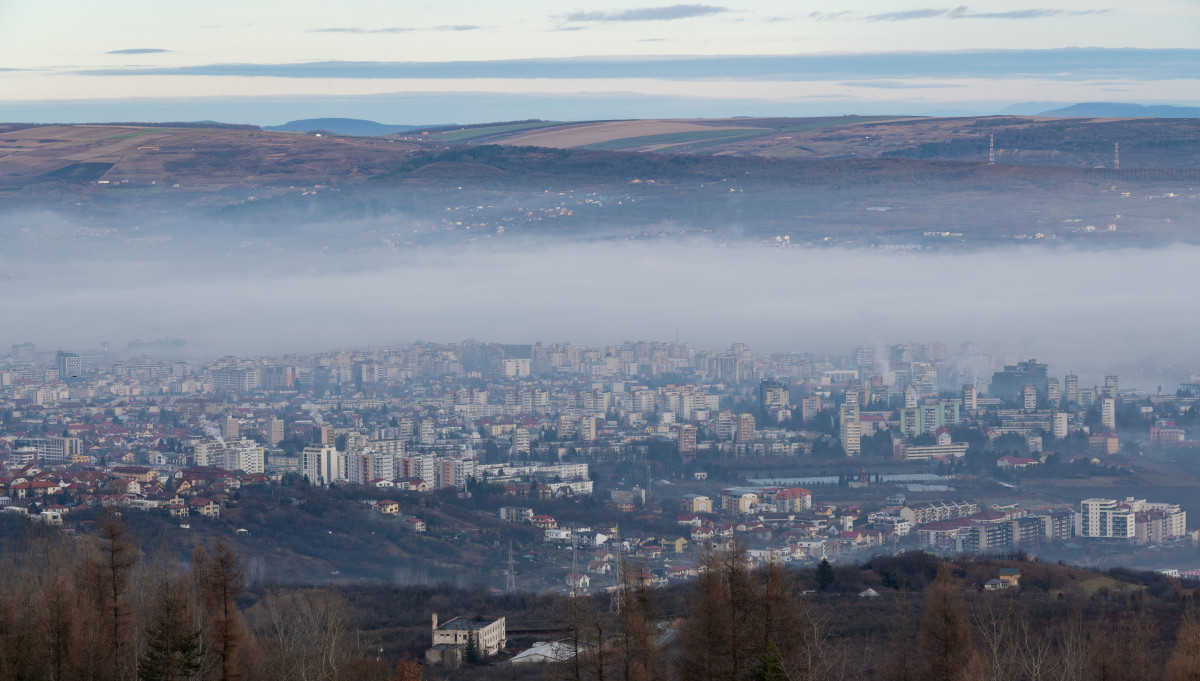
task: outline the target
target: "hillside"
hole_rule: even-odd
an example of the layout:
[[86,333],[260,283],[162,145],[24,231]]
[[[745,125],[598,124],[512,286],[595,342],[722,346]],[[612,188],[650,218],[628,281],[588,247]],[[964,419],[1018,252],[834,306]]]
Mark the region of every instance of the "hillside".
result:
[[[539,121],[429,130],[425,137],[433,142],[505,145],[676,154],[731,155],[804,160],[897,157],[982,162],[988,161],[989,142],[994,141],[997,163],[1091,168],[1112,166],[1114,142],[1120,142],[1123,168],[1200,167],[1200,119],[1129,119],[1097,118],[1094,113],[1086,119],[1015,116],[956,118],[868,117],[851,116],[816,118],[649,120],[560,122]],[[1063,116],[1083,116],[1078,110]],[[1152,114],[1129,112],[1128,116]]]
[[[1200,175],[1200,120],[1003,119],[807,120],[810,130],[777,131],[802,125],[795,119],[734,119],[715,121],[642,121],[572,124],[532,121],[388,138],[307,135],[249,129],[173,126],[0,126],[0,197],[7,212],[0,229],[12,258],[47,250],[94,255],[109,247],[145,249],[163,254],[237,250],[248,255],[320,249],[354,252],[513,237],[620,238],[702,233],[720,239],[784,240],[790,244],[938,248],[1046,240],[1091,246],[1139,245],[1191,239]],[[681,153],[611,150],[622,134],[655,132],[661,135],[756,134],[760,138],[720,141],[727,147]],[[771,150],[796,135],[824,136],[820,153],[789,157]],[[1109,169],[1110,138],[1120,134],[1121,170]],[[581,149],[515,145],[526,134],[544,145],[586,142]],[[977,160],[995,129],[997,164]],[[1004,149],[1006,137],[1020,145],[1020,151]],[[59,216],[48,225],[42,217],[47,210]]]
[[192,187],[223,187],[231,185],[277,185],[356,182],[397,168],[415,147],[399,141],[335,137],[320,137],[247,129],[90,125],[58,126],[0,126],[0,190],[97,183],[168,186],[178,183]]

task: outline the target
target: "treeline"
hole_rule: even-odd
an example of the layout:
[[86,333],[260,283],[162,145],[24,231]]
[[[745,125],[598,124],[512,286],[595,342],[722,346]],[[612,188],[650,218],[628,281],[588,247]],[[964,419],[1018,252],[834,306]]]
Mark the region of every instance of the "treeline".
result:
[[419,665],[407,660],[400,665],[363,650],[343,597],[322,589],[270,591],[253,600],[245,598],[245,572],[239,556],[228,542],[221,539],[196,549],[187,565],[168,557],[166,551],[146,553],[135,544],[121,518],[112,514],[99,523],[94,534],[69,535],[33,524],[20,544],[10,542],[0,562],[0,681],[156,681],[262,679],[267,681],[420,678]]
[[[886,581],[913,588],[878,598],[828,593],[836,572],[827,568],[816,572],[789,570],[777,564],[756,570],[748,568],[742,548],[707,557],[697,578],[682,591],[650,592],[633,585],[619,598],[620,611],[583,599],[567,608],[568,648],[580,655],[557,665],[557,677],[572,680],[665,681],[669,680],[742,681],[860,680],[906,681],[1180,681],[1200,679],[1200,617],[1194,595],[1174,584],[1174,591],[1151,599],[1139,585],[1125,584],[1125,593],[1098,591],[1092,594],[1022,594],[1018,589],[984,592],[966,586],[973,562],[937,562],[929,556],[874,567],[903,571]],[[651,624],[664,618],[672,622],[674,635]],[[868,564],[849,571],[873,572]]]

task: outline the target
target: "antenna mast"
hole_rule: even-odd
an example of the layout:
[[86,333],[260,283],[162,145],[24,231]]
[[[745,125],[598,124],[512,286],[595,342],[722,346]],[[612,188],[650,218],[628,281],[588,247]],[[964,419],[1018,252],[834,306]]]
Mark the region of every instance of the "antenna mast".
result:
[[994,135],[992,133],[989,138],[989,156],[988,165],[995,165]]

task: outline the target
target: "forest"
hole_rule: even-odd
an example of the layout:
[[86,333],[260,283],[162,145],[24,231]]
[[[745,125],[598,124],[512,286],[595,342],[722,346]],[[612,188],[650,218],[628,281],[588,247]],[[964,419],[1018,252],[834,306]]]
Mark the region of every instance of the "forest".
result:
[[[794,568],[770,560],[753,567],[737,544],[708,552],[698,566],[697,576],[686,583],[651,589],[638,564],[622,563],[625,586],[611,592],[571,597],[525,593],[494,595],[482,589],[449,586],[398,587],[373,583],[326,587],[246,584],[244,565],[233,545],[220,537],[198,547],[186,562],[176,558],[164,546],[137,545],[125,523],[116,513],[73,535],[32,523],[23,537],[9,540],[0,559],[0,681],[78,679],[97,681],[222,680],[230,679],[619,679],[623,681],[772,681],[802,679],[958,680],[959,681],[1179,681],[1200,678],[1200,613],[1197,592],[1176,578],[1130,570],[1111,570],[1108,574],[1038,561],[1020,553],[1002,557],[959,556],[952,559],[916,552],[880,557],[855,565]],[[470,655],[462,668],[424,667],[417,660],[428,643],[430,613],[506,616],[510,633],[508,650],[494,660]],[[558,632],[562,662],[513,666],[505,660],[536,640],[544,640],[547,632]],[[1020,586],[1001,590],[984,589],[1002,566],[1020,575]],[[541,639],[520,634],[538,628]]]

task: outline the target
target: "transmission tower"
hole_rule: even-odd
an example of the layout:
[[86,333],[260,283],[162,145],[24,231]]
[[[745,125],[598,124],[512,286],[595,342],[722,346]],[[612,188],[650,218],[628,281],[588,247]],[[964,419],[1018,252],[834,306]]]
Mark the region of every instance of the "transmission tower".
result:
[[989,156],[988,165],[995,165],[994,135],[992,133],[989,138]]
[[515,574],[515,566],[512,549],[512,543],[510,539],[508,547],[508,558],[507,562],[508,566],[506,578],[506,593],[510,594],[515,593],[516,589]]
[[1119,169],[1119,142],[1114,142],[1114,160],[1113,169]]

